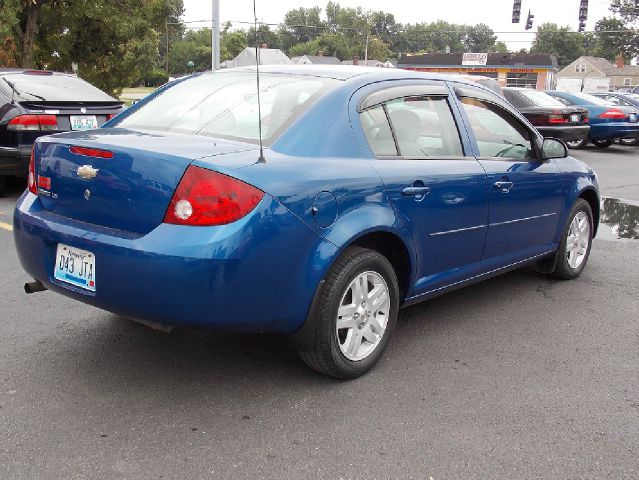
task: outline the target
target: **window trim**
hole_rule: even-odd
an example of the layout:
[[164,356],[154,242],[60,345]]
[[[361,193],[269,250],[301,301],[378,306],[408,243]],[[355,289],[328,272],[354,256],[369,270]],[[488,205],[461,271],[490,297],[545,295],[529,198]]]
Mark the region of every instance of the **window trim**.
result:
[[450,93],[446,86],[435,83],[421,84],[413,84],[389,87],[372,93],[359,102],[356,112],[361,113],[368,109],[379,105],[388,103],[389,101],[412,96],[428,96],[449,97]]

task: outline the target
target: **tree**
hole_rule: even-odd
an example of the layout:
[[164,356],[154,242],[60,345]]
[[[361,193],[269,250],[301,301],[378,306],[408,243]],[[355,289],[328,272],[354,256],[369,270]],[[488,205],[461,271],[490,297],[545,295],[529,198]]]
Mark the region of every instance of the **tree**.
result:
[[581,56],[585,54],[582,36],[568,27],[560,27],[556,24],[552,23],[546,23],[539,26],[535,39],[530,49],[530,53],[548,53],[556,56],[561,67],[568,65]]
[[[205,28],[200,30],[190,30],[186,32],[183,39],[173,44],[169,52],[169,68],[172,75],[180,76],[197,71],[203,71],[211,68],[212,52],[211,39],[211,28]],[[188,62],[194,62],[191,67]],[[222,58],[222,47],[221,49],[221,60]],[[221,34],[221,44],[223,36]]]
[[247,47],[247,36],[246,32],[242,30],[232,31],[225,29],[220,36],[220,57],[222,61],[230,60],[233,59]]
[[41,11],[44,6],[48,5],[52,8],[58,8],[59,2],[52,0],[4,0],[0,6],[0,38],[14,38],[11,42],[15,47],[13,56],[16,64],[24,68],[34,68],[34,58],[35,40],[38,32],[39,20]]
[[[636,32],[626,27],[622,20],[614,18],[603,18],[597,22],[595,29],[594,40],[592,50],[594,56],[605,58],[612,62],[621,53],[627,62],[639,54],[639,37]],[[624,33],[605,33],[611,31],[624,31]]]
[[71,0],[57,3],[58,8],[51,8],[53,2],[41,11],[36,62],[41,67],[71,72],[73,64],[77,65],[78,75],[112,95],[118,95],[123,87],[138,83],[156,68],[159,53],[158,44],[159,35],[154,26],[161,23],[148,8],[154,6],[153,1],[120,0],[116,3],[110,0]]
[[485,24],[479,24],[474,26],[466,26],[462,29],[465,30],[462,41],[466,52],[489,52],[494,50],[497,39],[493,30]]
[[625,24],[632,24],[639,21],[639,8],[635,0],[611,0],[610,7],[609,7],[611,12],[620,15],[623,20]]
[[325,56],[334,56],[341,59],[349,59],[355,54],[353,48],[345,37],[338,33],[326,32],[313,40],[292,46],[289,51],[290,56],[315,55],[321,50]]

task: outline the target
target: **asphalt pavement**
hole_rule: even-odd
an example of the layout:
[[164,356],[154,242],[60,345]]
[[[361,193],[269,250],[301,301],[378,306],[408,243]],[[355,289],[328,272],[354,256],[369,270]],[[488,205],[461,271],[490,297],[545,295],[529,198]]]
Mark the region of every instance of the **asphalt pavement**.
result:
[[[526,268],[443,296],[403,311],[393,341],[384,358],[370,374],[349,383],[328,379],[306,368],[282,338],[185,330],[162,333],[49,292],[26,296],[21,287],[29,279],[17,262],[10,230],[11,212],[23,183],[13,183],[7,198],[0,198],[0,293],[0,479],[103,478],[255,478],[582,479],[637,479],[639,468],[639,240],[616,240],[619,226],[603,226],[583,275],[574,281],[555,281]],[[604,194],[639,205],[639,149],[613,147],[607,151],[591,150],[571,152],[596,168]]]

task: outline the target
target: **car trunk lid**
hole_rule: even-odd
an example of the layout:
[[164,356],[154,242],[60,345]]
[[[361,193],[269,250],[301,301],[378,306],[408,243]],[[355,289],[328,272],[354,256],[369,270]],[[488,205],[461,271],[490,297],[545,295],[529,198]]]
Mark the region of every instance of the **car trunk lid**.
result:
[[35,151],[35,163],[38,182],[38,194],[45,209],[53,213],[78,220],[113,228],[146,234],[161,223],[174,191],[189,164],[197,158],[214,157],[227,169],[239,168],[250,164],[246,156],[235,156],[227,154],[257,149],[255,145],[202,137],[133,131],[118,129],[100,129],[91,131],[62,134],[42,138],[37,141]]

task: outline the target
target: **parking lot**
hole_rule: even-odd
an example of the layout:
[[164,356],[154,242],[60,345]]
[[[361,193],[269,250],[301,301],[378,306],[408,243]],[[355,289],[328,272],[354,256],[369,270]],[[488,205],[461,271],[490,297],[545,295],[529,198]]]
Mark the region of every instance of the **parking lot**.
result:
[[616,147],[570,152],[596,169],[604,196],[623,200],[624,212],[609,212],[610,224],[621,220],[622,226],[602,225],[583,276],[571,282],[551,280],[526,268],[403,310],[393,341],[384,358],[370,374],[349,383],[332,380],[307,369],[283,338],[184,330],[165,334],[49,292],[26,296],[21,286],[30,279],[18,265],[10,229],[12,209],[24,183],[13,182],[6,198],[0,198],[0,250],[2,306],[0,320],[0,478],[590,478],[638,478],[639,469],[639,240],[617,239],[617,233],[637,231],[639,218],[639,148]]

